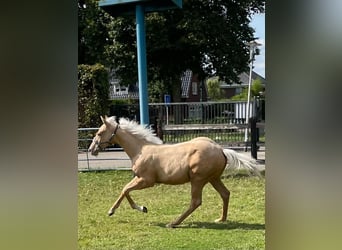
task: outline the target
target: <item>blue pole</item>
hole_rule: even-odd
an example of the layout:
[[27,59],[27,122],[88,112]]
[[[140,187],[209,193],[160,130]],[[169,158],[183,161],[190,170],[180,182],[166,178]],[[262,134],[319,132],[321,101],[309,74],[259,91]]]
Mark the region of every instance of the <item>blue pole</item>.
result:
[[148,101],[147,80],[147,73],[146,50],[145,26],[144,13],[144,7],[140,5],[136,5],[136,21],[137,47],[138,69],[139,93],[140,117],[140,123],[144,125],[148,125],[149,123]]

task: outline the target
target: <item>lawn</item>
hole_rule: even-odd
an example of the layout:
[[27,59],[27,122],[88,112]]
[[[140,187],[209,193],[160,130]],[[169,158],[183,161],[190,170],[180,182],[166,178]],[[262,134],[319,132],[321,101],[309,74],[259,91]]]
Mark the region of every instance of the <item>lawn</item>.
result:
[[165,228],[166,225],[177,217],[188,207],[190,200],[190,184],[176,186],[164,185],[160,184],[148,189],[134,191],[130,194],[137,204],[148,207],[148,213],[142,213],[132,209],[125,198],[120,207],[111,218],[107,216],[107,212],[120,193],[122,188],[132,177],[132,173],[128,171],[105,171],[95,172],[79,173],[78,196],[78,243],[79,249],[185,249],[265,249],[265,180],[252,177],[231,177],[223,179],[226,186],[231,192],[230,202],[227,223],[217,223],[213,222],[221,215],[222,201],[218,194],[209,183],[204,189],[202,205],[177,228]]

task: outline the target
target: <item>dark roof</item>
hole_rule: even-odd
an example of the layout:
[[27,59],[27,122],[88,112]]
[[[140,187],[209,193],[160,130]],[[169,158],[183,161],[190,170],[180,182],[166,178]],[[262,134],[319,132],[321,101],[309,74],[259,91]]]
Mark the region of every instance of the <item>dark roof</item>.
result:
[[[239,75],[239,79],[242,85],[248,85],[249,83],[249,72],[244,72]],[[260,79],[262,84],[265,84],[266,82],[265,78],[260,75],[257,73],[253,71],[252,72],[252,81],[253,81],[259,78]]]

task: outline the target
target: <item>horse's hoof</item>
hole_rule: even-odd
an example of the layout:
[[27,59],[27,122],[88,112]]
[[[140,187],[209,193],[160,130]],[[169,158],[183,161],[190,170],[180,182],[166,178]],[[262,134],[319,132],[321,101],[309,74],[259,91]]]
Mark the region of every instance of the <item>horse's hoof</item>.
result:
[[225,220],[224,220],[221,218],[217,219],[214,221],[217,223],[221,223],[227,221]]
[[169,228],[176,228],[177,226],[177,225],[170,223],[171,224],[167,224],[166,227]]
[[108,216],[112,216],[114,213],[114,211],[109,211],[108,214]]
[[147,208],[143,206],[142,209],[143,212],[146,213],[148,212]]

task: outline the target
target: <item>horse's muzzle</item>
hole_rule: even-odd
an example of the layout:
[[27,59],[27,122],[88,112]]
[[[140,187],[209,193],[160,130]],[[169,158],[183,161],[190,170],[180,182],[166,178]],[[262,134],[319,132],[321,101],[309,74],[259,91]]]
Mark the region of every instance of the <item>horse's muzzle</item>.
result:
[[99,152],[98,148],[97,150],[89,150],[91,153],[91,155],[96,156],[97,156]]
[[99,152],[99,148],[98,144],[92,143],[89,148],[88,151],[89,152],[91,152],[91,155],[97,156]]

